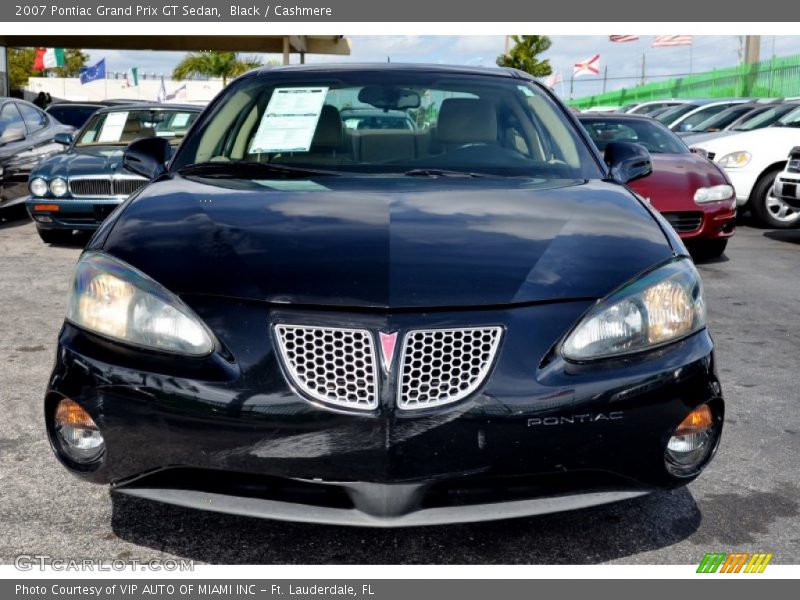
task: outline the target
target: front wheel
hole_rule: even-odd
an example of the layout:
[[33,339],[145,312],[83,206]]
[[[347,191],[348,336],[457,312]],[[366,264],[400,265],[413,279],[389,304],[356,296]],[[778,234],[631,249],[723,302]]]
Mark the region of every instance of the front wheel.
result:
[[775,179],[780,171],[774,170],[766,173],[759,179],[754,188],[751,198],[752,209],[758,219],[764,224],[772,228],[783,229],[791,228],[800,224],[800,210],[791,207],[773,194],[773,187]]
[[38,235],[45,244],[63,244],[69,242],[72,236],[72,230],[46,229],[37,228]]

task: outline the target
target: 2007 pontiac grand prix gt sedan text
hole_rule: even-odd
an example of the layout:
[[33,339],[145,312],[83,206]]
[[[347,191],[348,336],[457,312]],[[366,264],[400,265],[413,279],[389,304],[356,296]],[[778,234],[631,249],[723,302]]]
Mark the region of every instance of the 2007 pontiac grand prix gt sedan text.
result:
[[[113,491],[186,506],[277,519],[373,526],[400,526],[507,518],[590,506],[687,484],[709,463],[719,443],[724,411],[700,279],[680,240],[661,217],[623,185],[651,172],[649,155],[640,145],[610,142],[601,157],[570,112],[527,75],[512,70],[400,65],[325,66],[259,69],[233,82],[198,119],[174,155],[167,139],[149,138],[132,142],[122,159],[129,170],[153,180],[105,220],[78,262],[45,405],[48,433],[58,459],[79,478],[112,485]],[[405,114],[413,125],[397,129],[343,126],[341,111],[359,109]]]

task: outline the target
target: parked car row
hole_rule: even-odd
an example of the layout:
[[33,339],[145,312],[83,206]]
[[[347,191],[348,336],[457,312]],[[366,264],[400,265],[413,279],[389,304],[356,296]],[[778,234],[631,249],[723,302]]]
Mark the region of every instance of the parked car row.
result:
[[[738,209],[750,211],[761,223],[774,228],[788,228],[800,225],[800,208],[785,199],[792,200],[792,180],[797,177],[787,173],[778,185],[775,178],[787,167],[791,150],[800,145],[800,102],[799,98],[773,99],[732,98],[728,99],[682,99],[651,101],[622,107],[613,112],[632,115],[643,114],[663,124],[682,138],[686,145],[696,152],[702,154],[724,171],[734,188]],[[613,114],[593,109],[590,114]],[[785,185],[789,185],[787,194],[782,191]]]

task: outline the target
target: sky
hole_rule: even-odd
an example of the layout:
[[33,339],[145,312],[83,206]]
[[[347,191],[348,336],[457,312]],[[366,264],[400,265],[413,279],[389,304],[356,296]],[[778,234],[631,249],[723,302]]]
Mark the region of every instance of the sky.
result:
[[[688,47],[666,48],[651,48],[653,36],[642,36],[638,42],[612,43],[605,36],[551,36],[552,46],[542,57],[549,59],[555,70],[561,73],[565,82],[555,90],[562,96],[569,97],[569,80],[575,63],[599,53],[601,73],[608,67],[607,91],[636,85],[641,79],[643,53],[645,57],[647,81],[658,81],[673,76],[738,65],[741,55],[741,41],[739,36],[695,36],[691,52]],[[349,36],[351,43],[351,56],[307,55],[306,62],[383,62],[389,59],[393,62],[420,62],[493,66],[497,57],[504,50],[504,36]],[[138,67],[142,73],[168,76],[183,56],[183,52],[89,50],[91,64],[106,57],[108,71],[123,72],[131,67]],[[774,53],[778,56],[800,54],[800,36],[761,36],[761,58],[769,58]],[[587,76],[574,79],[572,96],[576,98],[600,93],[603,88],[602,77]],[[262,60],[280,61],[280,55],[259,55]],[[293,63],[299,59],[293,54]]]

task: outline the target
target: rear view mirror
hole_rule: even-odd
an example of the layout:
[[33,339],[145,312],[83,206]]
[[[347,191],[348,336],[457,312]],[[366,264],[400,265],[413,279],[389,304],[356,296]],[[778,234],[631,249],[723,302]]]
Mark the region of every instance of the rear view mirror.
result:
[[413,90],[409,89],[386,86],[368,86],[361,89],[358,96],[359,102],[365,103],[377,108],[385,110],[402,110],[416,108],[420,107],[421,101],[420,94]]
[[57,143],[68,146],[72,144],[73,140],[72,134],[64,132],[55,134],[53,141]]
[[612,179],[625,184],[629,183],[652,174],[652,164],[649,152],[640,144],[628,142],[609,142],[605,150],[604,159],[609,168],[609,173]]
[[150,137],[137,140],[128,145],[123,154],[123,167],[134,173],[144,176],[149,180],[155,179],[166,171],[166,166],[172,155],[172,147],[166,139],[157,137]]

